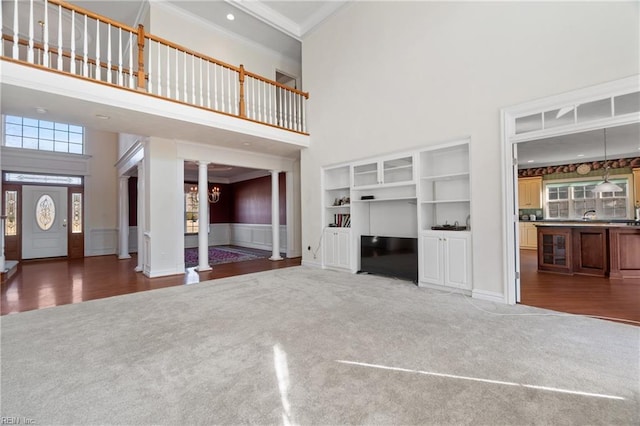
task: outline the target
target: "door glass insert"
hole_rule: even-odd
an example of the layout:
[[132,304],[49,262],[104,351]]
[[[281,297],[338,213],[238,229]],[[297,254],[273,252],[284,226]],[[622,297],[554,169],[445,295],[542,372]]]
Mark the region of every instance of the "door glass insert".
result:
[[82,233],[82,193],[72,193],[72,216],[71,233]]
[[38,200],[35,207],[36,222],[41,230],[46,231],[52,227],[55,220],[56,210],[54,201],[51,196],[47,194],[43,194]]
[[6,217],[5,226],[5,236],[13,236],[17,235],[17,191],[5,191],[5,213]]

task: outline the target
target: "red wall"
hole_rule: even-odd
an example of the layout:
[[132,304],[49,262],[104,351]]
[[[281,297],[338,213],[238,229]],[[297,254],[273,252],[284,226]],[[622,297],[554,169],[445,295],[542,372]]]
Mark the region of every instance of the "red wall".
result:
[[[209,184],[209,191],[213,186],[217,186],[221,189],[220,201],[209,206],[210,223],[232,223],[271,224],[271,175],[260,178],[254,179],[233,184]],[[132,177],[128,180],[129,188],[129,226],[137,226],[137,177]],[[280,173],[279,178],[280,224],[286,224],[286,188],[285,173]]]
[[[271,175],[259,178],[232,184],[234,196],[234,203],[232,212],[231,223],[266,224],[271,224]],[[280,224],[286,224],[286,188],[285,173],[279,173]]]

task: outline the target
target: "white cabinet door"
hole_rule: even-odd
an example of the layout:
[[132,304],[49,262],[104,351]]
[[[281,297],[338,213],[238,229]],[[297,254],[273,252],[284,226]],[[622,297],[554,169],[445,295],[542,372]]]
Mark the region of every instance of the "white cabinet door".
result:
[[374,162],[366,162],[354,164],[353,169],[353,188],[377,187],[385,185],[392,185],[390,186],[409,184],[416,181],[414,154],[409,155],[388,157]]
[[444,281],[443,268],[442,233],[435,232],[433,233],[426,233],[420,236],[420,281],[429,283],[442,285]]
[[471,258],[470,235],[467,233],[463,234],[459,234],[455,232],[444,232],[442,238],[444,257],[443,261],[444,269],[444,285],[447,286],[465,289],[471,289]]
[[350,269],[351,266],[350,261],[350,235],[351,237],[350,229],[346,228],[327,228],[324,232],[323,266],[326,267],[346,269]]

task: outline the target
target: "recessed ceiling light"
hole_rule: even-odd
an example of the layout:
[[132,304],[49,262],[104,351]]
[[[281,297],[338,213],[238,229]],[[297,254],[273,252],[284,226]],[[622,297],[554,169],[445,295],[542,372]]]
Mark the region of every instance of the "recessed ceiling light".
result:
[[37,112],[41,114],[44,114],[48,112],[47,109],[46,109],[42,107],[37,107],[36,109],[36,113]]
[[578,154],[577,157],[583,157],[586,155],[582,154]]
[[227,20],[232,21],[236,18],[235,17],[232,13],[228,13],[226,16]]
[[244,142],[243,145],[245,146],[249,146],[252,144],[249,142]]
[[106,120],[110,119],[110,117],[106,115],[100,114],[96,114],[96,117],[100,119]]
[[532,163],[535,161],[533,160],[528,160],[527,163]]

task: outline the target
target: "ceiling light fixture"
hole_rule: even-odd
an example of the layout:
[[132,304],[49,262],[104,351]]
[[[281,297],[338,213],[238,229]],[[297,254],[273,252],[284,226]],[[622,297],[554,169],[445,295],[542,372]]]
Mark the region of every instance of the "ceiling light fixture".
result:
[[110,119],[110,117],[106,115],[101,114],[97,114],[96,117],[100,119],[106,120]]
[[578,158],[586,156],[583,154],[578,154],[577,156]]
[[47,109],[46,109],[42,107],[37,107],[36,110],[39,114],[44,114],[48,112]]
[[232,13],[228,13],[226,16],[227,20],[232,21],[236,18],[235,17]]
[[527,163],[532,163],[536,160],[528,160]]
[[604,192],[619,192],[624,190],[619,186],[610,182],[609,181],[609,166],[607,162],[606,134],[606,127],[604,130],[604,170],[603,177],[604,181],[600,183],[595,187],[593,191],[601,193]]

